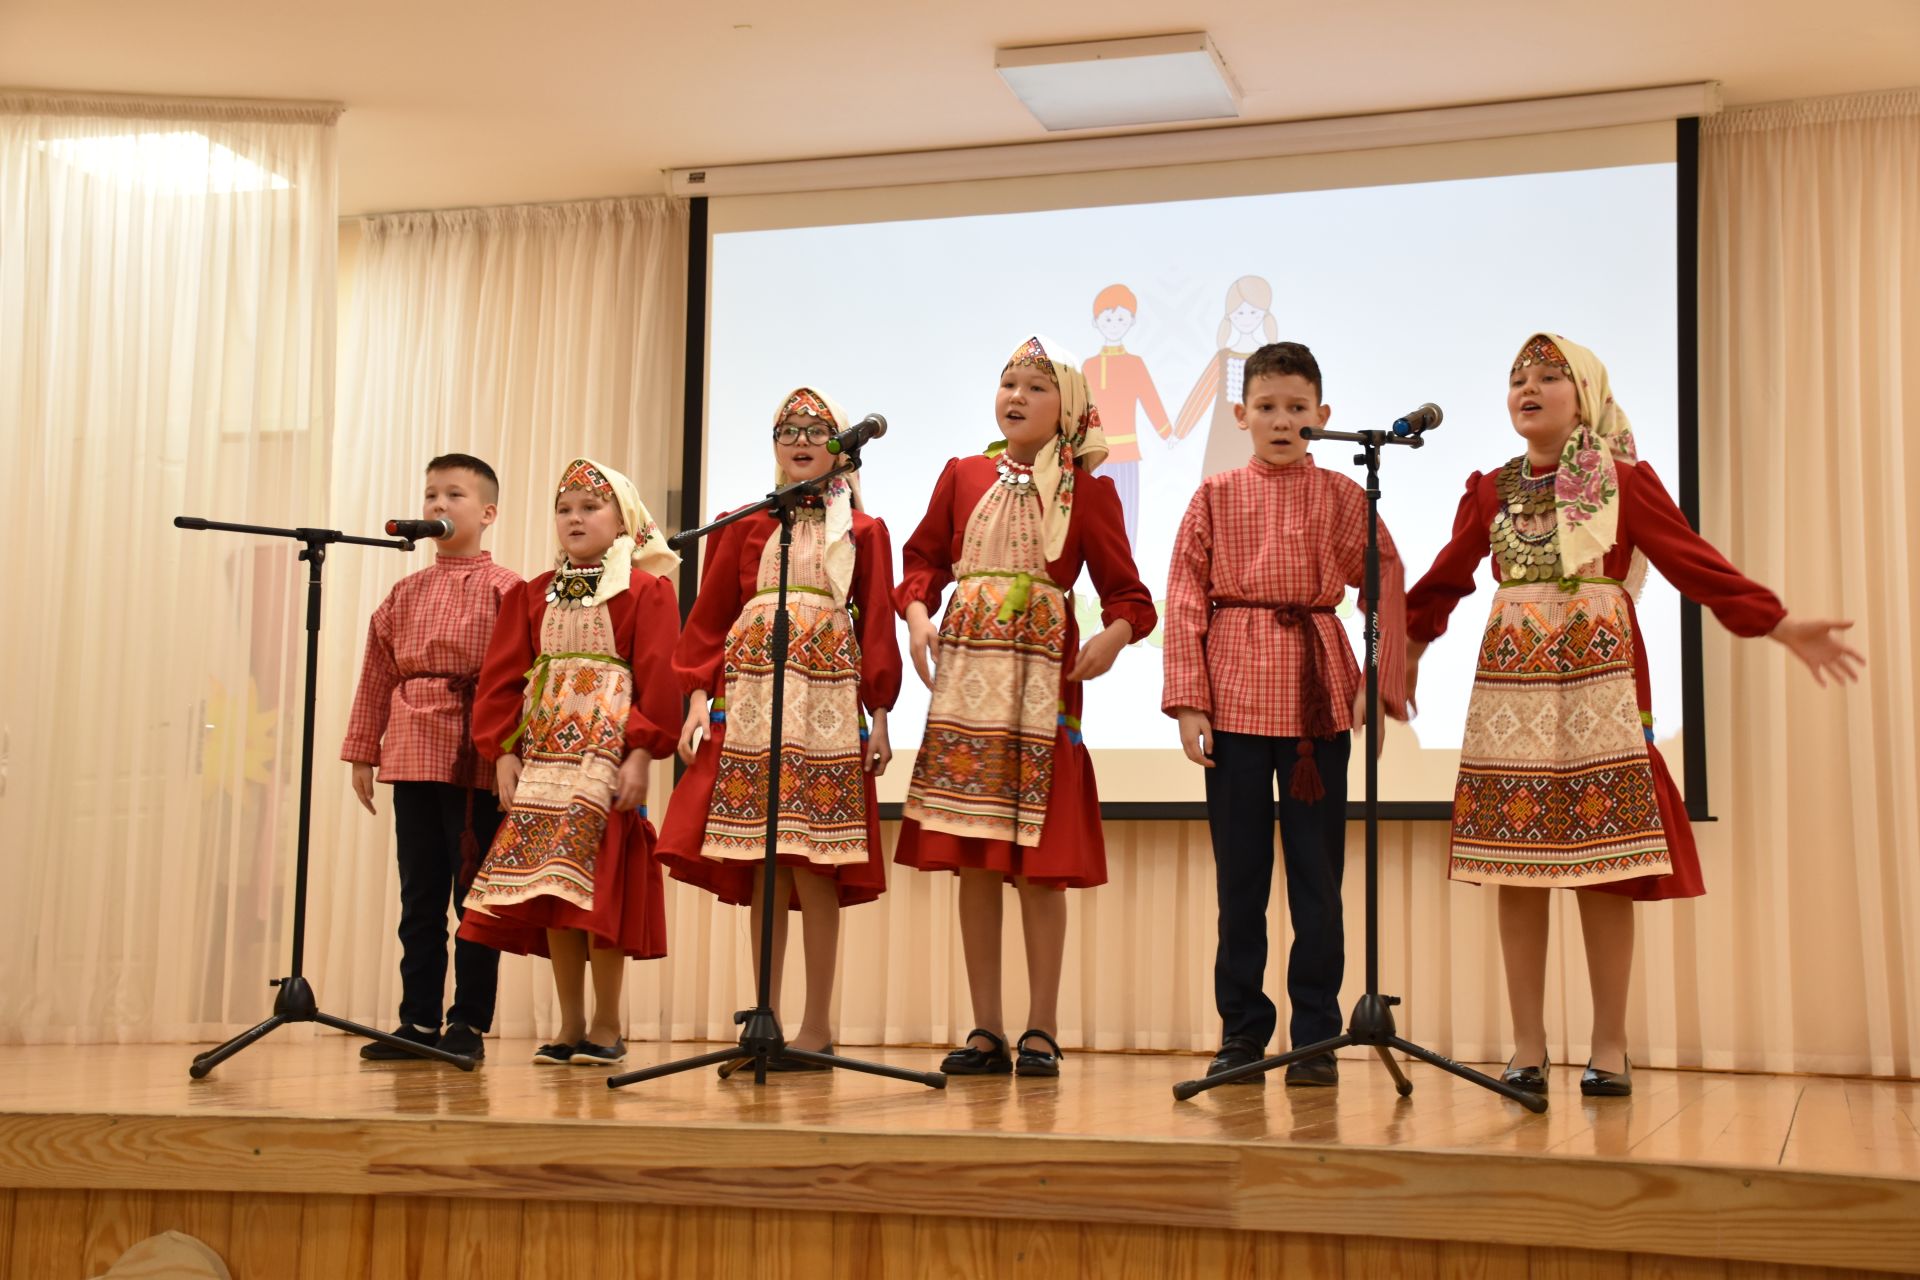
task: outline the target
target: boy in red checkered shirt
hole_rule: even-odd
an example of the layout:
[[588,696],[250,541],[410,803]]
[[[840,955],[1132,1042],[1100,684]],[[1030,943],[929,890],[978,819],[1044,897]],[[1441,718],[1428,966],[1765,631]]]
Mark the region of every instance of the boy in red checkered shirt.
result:
[[[492,1026],[499,952],[463,938],[454,948],[455,990],[444,1035],[440,1022],[447,966],[447,911],[450,895],[460,912],[463,887],[502,820],[494,795],[494,770],[472,747],[471,716],[477,677],[505,594],[523,581],[480,548],[483,536],[497,515],[498,485],[494,469],[476,457],[458,453],[435,457],[427,466],[422,519],[448,519],[454,532],[439,541],[435,563],[399,581],[371,618],[363,665],[340,758],[352,763],[353,789],[367,811],[375,814],[374,781],[392,784],[401,896],[402,992],[396,1036],[461,1054],[483,1056],[482,1034]],[[409,1056],[379,1043],[368,1043],[360,1053],[369,1060],[393,1060]]]
[[[1363,488],[1343,474],[1317,469],[1299,430],[1328,422],[1319,367],[1308,347],[1284,341],[1263,347],[1247,360],[1237,424],[1251,435],[1252,461],[1204,480],[1181,523],[1171,562],[1165,619],[1163,711],[1178,719],[1184,753],[1204,769],[1219,905],[1215,990],[1224,1038],[1209,1075],[1259,1060],[1276,1029],[1276,1006],[1263,990],[1273,861],[1274,789],[1278,778],[1280,836],[1294,939],[1287,968],[1292,1048],[1332,1038],[1342,1027],[1338,998],[1344,967],[1342,881],[1350,733],[1364,723],[1364,681],[1335,611],[1349,586],[1362,584],[1367,508]],[[1388,714],[1405,719],[1403,567],[1385,526],[1381,526],[1381,697]],[[1337,1084],[1335,1060],[1329,1055],[1289,1066],[1287,1084]]]

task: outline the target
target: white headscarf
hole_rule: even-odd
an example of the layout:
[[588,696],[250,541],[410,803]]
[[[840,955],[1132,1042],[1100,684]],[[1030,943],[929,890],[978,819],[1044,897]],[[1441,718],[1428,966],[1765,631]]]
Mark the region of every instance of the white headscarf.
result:
[[1053,378],[1060,392],[1060,414],[1054,443],[1042,448],[1033,465],[1033,480],[1043,504],[1044,554],[1049,561],[1061,556],[1070,525],[1077,459],[1090,473],[1104,462],[1109,453],[1099,417],[1077,357],[1062,344],[1035,334],[1024,341],[1003,367],[1028,366],[1038,368]]
[[[606,552],[599,584],[587,605],[602,605],[628,588],[633,567],[664,577],[679,565],[679,556],[669,548],[631,481],[621,473],[583,456],[568,463],[554,497],[574,489],[596,493],[619,508],[623,524],[621,533]],[[569,558],[563,547],[559,555],[558,564],[564,566]]]

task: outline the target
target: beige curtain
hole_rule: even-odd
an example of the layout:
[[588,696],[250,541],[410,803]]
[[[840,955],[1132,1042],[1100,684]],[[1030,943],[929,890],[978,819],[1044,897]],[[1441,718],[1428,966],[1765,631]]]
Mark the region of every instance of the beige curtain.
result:
[[1678,985],[1699,994],[1675,1010],[1677,1043],[1713,1063],[1768,1069],[1920,1074],[1920,745],[1914,672],[1920,608],[1919,450],[1905,433],[1920,423],[1920,90],[1734,112],[1707,122],[1702,136],[1702,515],[1709,531],[1749,573],[1774,586],[1794,610],[1852,617],[1872,665],[1865,685],[1842,694],[1818,688],[1773,645],[1736,643],[1709,626],[1707,658],[1716,803],[1725,820],[1709,833],[1722,891],[1693,914],[1689,939],[1675,938]]
[[276,526],[321,512],[333,389],[337,108],[0,93],[0,476],[0,597],[7,601],[0,631],[0,876],[0,1040],[189,1039],[257,1020],[270,1001],[265,979],[286,971],[283,901],[290,873],[301,683],[296,544],[171,527],[177,513]]
[[[350,222],[342,227],[340,400],[328,518],[343,528],[374,532],[389,516],[416,515],[428,458],[452,450],[487,459],[501,479],[500,517],[486,546],[500,562],[529,577],[551,565],[551,495],[562,465],[578,454],[595,456],[631,475],[657,518],[669,521],[669,485],[677,485],[688,222],[684,201],[618,199],[551,205],[394,215]],[[336,1011],[384,1026],[393,1025],[398,1005],[398,901],[390,788],[378,788],[379,817],[368,816],[354,801],[338,754],[369,615],[396,580],[429,563],[430,543],[408,557],[388,551],[345,551],[334,560],[318,732],[324,784],[317,802],[313,961],[319,993]],[[543,961],[504,960],[498,1028],[526,1035],[544,1024],[552,990]],[[651,1026],[658,1019],[657,966],[635,965],[629,978],[635,1026]],[[655,804],[664,801],[672,775],[663,763],[655,779]]]

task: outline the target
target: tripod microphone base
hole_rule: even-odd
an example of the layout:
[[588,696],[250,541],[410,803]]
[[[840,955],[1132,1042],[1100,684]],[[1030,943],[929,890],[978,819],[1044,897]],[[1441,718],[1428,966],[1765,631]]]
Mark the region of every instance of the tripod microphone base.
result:
[[755,1085],[765,1085],[770,1063],[778,1056],[827,1068],[848,1070],[906,1081],[942,1090],[947,1085],[944,1073],[922,1072],[827,1053],[786,1047],[777,1017],[763,1006],[736,1012],[734,1020],[744,1028],[737,1046],[608,1077],[609,1089],[720,1064],[723,1079],[751,1063]]
[[1409,1097],[1414,1089],[1389,1050],[1397,1050],[1507,1098],[1538,1114],[1547,1110],[1547,1098],[1515,1087],[1397,1036],[1391,1008],[1399,1003],[1399,997],[1368,993],[1358,1000],[1347,1032],[1339,1036],[1199,1079],[1180,1082],[1172,1087],[1175,1100],[1188,1100],[1209,1089],[1260,1075],[1296,1062],[1356,1046],[1373,1048],[1393,1079],[1398,1096]]
[[194,1056],[189,1071],[192,1079],[203,1079],[218,1065],[284,1025],[312,1022],[388,1045],[417,1057],[445,1062],[466,1071],[475,1070],[477,1059],[467,1055],[458,1055],[396,1036],[322,1012],[309,982],[303,976],[274,979],[271,984],[279,988],[272,1016],[216,1047]]

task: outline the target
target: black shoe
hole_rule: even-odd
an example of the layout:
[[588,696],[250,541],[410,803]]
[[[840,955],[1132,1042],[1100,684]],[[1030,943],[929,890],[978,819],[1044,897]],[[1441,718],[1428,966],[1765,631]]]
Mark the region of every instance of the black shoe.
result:
[[[419,1056],[379,1041],[370,1041],[360,1048],[360,1058],[370,1061],[402,1061],[423,1060]],[[414,1043],[430,1047],[437,1047],[442,1039],[439,1030],[423,1031],[404,1023],[391,1033],[394,1037]]]
[[1338,1085],[1338,1071],[1336,1059],[1330,1054],[1323,1055],[1294,1062],[1286,1068],[1285,1084],[1290,1087],[1334,1087]]
[[1632,1095],[1631,1058],[1625,1058],[1624,1068],[1619,1074],[1595,1069],[1590,1061],[1582,1075],[1580,1086],[1582,1094],[1589,1097],[1620,1097]]
[[[768,1069],[769,1073],[820,1072],[831,1069],[823,1064],[791,1058],[784,1052],[769,1060]],[[816,1052],[827,1054],[834,1054],[834,1046],[829,1043]]]
[[480,1033],[460,1023],[449,1023],[446,1030],[439,1040],[438,1047],[446,1052],[471,1058],[478,1062],[485,1058],[485,1045]]
[[975,1028],[967,1036],[969,1042],[976,1037],[987,1039],[993,1047],[988,1050],[982,1050],[967,1043],[947,1054],[940,1068],[942,1073],[948,1075],[987,1075],[1010,1074],[1014,1068],[1005,1040],[981,1028]]
[[565,1065],[571,1063],[577,1045],[563,1042],[553,1042],[539,1046],[532,1059],[535,1064],[544,1065]]
[[[1059,1060],[1065,1056],[1053,1036],[1039,1029],[1029,1029],[1018,1039],[1017,1075],[1031,1077],[1057,1077],[1059,1073]],[[1036,1039],[1043,1042],[1051,1052],[1030,1048],[1029,1041]]]
[[616,1065],[625,1061],[626,1047],[623,1038],[617,1038],[612,1046],[598,1045],[584,1039],[573,1047],[570,1062],[574,1065]]
[[1511,1058],[1500,1079],[1507,1085],[1531,1093],[1544,1095],[1549,1092],[1549,1074],[1550,1062],[1541,1065],[1515,1068]]
[[[1244,1037],[1229,1037],[1224,1040],[1220,1049],[1210,1062],[1206,1072],[1207,1077],[1218,1076],[1228,1071],[1260,1061],[1264,1056],[1263,1047]],[[1265,1073],[1257,1073],[1232,1082],[1246,1084],[1265,1084]]]

